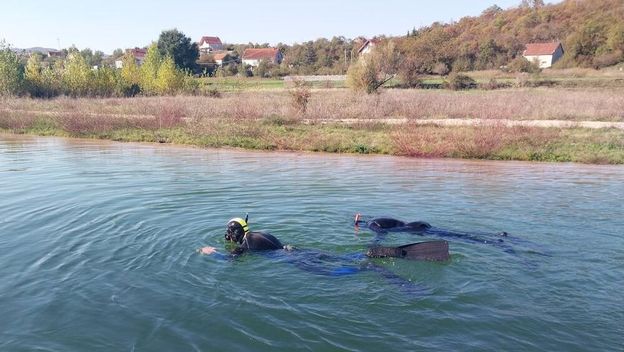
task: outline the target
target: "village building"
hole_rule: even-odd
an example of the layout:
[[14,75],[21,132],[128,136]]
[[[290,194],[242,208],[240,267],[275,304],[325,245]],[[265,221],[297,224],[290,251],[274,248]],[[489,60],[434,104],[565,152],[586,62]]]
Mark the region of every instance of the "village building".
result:
[[[141,48],[136,48],[136,47],[132,49],[126,49],[126,55],[130,55],[134,58],[137,65],[139,66],[143,64],[145,57],[147,53],[147,49]],[[123,66],[123,57],[119,57],[115,62],[115,67],[120,70]]]
[[257,67],[261,61],[265,60],[271,63],[276,64],[280,64],[283,58],[283,54],[279,50],[275,48],[260,48],[258,49],[246,49],[243,54],[242,59],[243,64],[252,66],[253,67]]
[[540,68],[549,68],[564,55],[564,51],[560,42],[552,42],[550,43],[532,43],[526,44],[526,50],[524,50],[523,55],[528,61],[537,63]]
[[374,48],[377,45],[381,42],[379,39],[373,38],[375,39],[365,40],[361,47],[357,50],[359,55],[366,54],[370,53]]
[[51,51],[47,51],[46,55],[51,58],[52,57],[62,58],[64,55],[65,54],[61,51],[59,51],[53,50],[55,51],[49,50]]
[[218,53],[214,53],[213,56],[214,59],[216,64],[219,66],[223,66],[224,62],[224,60],[229,54],[229,52],[220,52]]
[[224,47],[219,37],[207,36],[203,36],[198,43],[198,48],[201,54],[202,53],[209,53],[215,51],[220,51],[224,49]]

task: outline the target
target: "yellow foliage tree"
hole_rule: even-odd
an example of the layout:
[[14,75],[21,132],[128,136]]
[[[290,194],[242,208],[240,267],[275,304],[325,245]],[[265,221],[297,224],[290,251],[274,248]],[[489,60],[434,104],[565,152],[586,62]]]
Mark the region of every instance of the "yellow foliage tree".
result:
[[93,74],[91,69],[87,64],[83,56],[76,52],[69,55],[65,63],[65,69],[63,73],[63,82],[68,94],[72,96],[85,96],[90,94],[90,83],[92,82]]
[[167,56],[162,62],[158,70],[156,82],[156,85],[158,93],[164,95],[172,95],[180,91],[184,87],[184,83],[185,77],[184,73],[176,68],[175,63],[171,57]]
[[154,42],[148,49],[143,64],[140,69],[141,73],[141,86],[143,93],[149,95],[153,95],[158,94],[158,89],[157,78],[159,69],[161,65],[162,59],[161,55],[156,44]]

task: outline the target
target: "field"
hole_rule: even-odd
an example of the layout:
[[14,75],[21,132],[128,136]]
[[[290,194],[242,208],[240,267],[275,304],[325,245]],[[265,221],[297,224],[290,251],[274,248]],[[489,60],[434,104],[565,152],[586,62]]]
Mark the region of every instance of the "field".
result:
[[[575,125],[587,121],[622,126],[624,121],[624,89],[617,86],[619,72],[601,77],[586,75],[587,79],[607,82],[594,88],[519,88],[459,91],[415,89],[386,89],[379,94],[361,95],[339,87],[340,82],[330,82],[333,86],[327,89],[328,82],[315,82],[304,113],[294,101],[292,91],[287,82],[276,80],[210,79],[204,84],[213,84],[216,92],[210,96],[145,97],[100,99],[90,98],[75,99],[64,97],[54,99],[0,98],[0,129],[6,132],[183,144],[216,147],[236,147],[256,149],[388,154],[421,157],[441,157],[624,164],[624,130],[620,128],[581,128]],[[485,80],[496,73],[482,72],[480,78]]]

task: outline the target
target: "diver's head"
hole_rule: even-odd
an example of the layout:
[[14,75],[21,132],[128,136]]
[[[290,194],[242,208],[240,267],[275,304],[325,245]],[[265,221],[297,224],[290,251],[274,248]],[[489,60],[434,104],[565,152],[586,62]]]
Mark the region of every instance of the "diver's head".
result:
[[249,228],[247,223],[244,219],[240,218],[235,218],[230,220],[227,224],[225,239],[233,242],[242,243],[244,237],[247,232],[249,232]]

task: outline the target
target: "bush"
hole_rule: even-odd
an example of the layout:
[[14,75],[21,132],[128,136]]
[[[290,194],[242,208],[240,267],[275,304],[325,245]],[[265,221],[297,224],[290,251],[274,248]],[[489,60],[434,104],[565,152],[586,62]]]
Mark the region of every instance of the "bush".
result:
[[507,68],[510,72],[514,72],[518,73],[522,72],[531,73],[539,73],[541,70],[537,63],[528,61],[524,56],[518,56],[510,62]]
[[488,81],[489,82],[483,83],[481,83],[478,85],[480,89],[488,90],[492,90],[505,88],[509,88],[511,85],[506,83],[497,81],[497,80],[493,78]]
[[308,103],[311,96],[311,93],[308,85],[306,81],[300,80],[293,80],[294,88],[289,92],[291,97],[291,103],[296,112],[302,115],[306,113]]
[[470,77],[465,75],[459,74],[453,74],[449,76],[449,80],[444,84],[447,89],[456,90],[472,89],[477,87],[476,81]]
[[593,67],[598,69],[599,68],[607,67],[615,65],[620,62],[624,59],[624,52],[617,50],[619,51],[611,52],[594,57],[593,62]]
[[377,72],[375,69],[374,65],[370,64],[363,60],[359,60],[348,69],[346,82],[349,87],[356,91],[362,91],[371,94],[377,91],[377,90],[381,85],[377,77]]
[[393,42],[391,41],[385,44],[377,46],[372,52],[365,54],[356,61],[349,69],[347,73],[347,84],[353,89],[357,91],[364,91],[369,94],[375,93],[381,86],[391,79],[395,77],[399,70],[399,54]]

